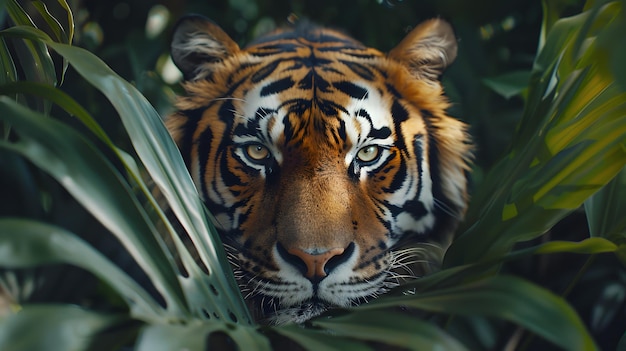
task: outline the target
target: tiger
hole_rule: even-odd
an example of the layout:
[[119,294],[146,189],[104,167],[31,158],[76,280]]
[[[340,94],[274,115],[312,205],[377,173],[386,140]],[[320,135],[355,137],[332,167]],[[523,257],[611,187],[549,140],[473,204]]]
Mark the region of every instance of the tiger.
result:
[[443,19],[430,19],[413,28],[388,54],[366,46],[343,32],[303,21],[270,32],[241,47],[213,21],[199,15],[188,15],[179,20],[172,32],[171,59],[182,73],[184,93],[176,99],[175,111],[166,118],[166,125],[183,156],[196,187],[213,217],[244,300],[257,322],[270,324],[303,323],[333,308],[350,308],[376,298],[408,280],[418,278],[417,264],[425,262],[432,266],[447,248],[468,204],[468,181],[472,160],[472,144],[467,124],[446,114],[451,104],[442,91],[441,74],[457,56],[457,42],[451,25]]

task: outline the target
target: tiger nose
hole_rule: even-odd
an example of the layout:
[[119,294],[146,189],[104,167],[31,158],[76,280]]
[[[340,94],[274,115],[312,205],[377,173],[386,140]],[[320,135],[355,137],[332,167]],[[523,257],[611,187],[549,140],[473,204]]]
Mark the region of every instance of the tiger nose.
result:
[[325,277],[338,266],[348,260],[354,250],[354,243],[352,243],[345,248],[335,248],[322,252],[311,253],[299,248],[293,248],[285,249],[279,243],[278,251],[283,259],[299,269],[305,277],[313,281],[319,281]]

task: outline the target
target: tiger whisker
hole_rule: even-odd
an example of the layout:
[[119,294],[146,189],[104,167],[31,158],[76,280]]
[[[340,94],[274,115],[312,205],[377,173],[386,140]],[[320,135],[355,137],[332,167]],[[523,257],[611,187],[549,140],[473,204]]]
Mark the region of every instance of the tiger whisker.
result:
[[434,198],[434,202],[435,206],[442,210],[444,213],[458,220],[462,220],[462,215],[455,211],[449,206],[442,201],[436,198]]
[[221,97],[219,98],[215,98],[208,101],[210,103],[218,101],[230,101],[228,100],[244,102],[245,104],[246,100],[245,99],[232,97]]

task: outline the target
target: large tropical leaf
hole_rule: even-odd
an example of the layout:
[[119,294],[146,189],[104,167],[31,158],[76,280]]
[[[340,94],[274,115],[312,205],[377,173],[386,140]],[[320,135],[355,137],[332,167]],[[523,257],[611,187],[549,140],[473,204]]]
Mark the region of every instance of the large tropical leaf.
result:
[[[218,268],[228,265],[219,239],[199,198],[179,152],[162,123],[160,117],[143,96],[131,85],[118,76],[100,60],[86,50],[52,42],[45,34],[30,27],[19,26],[2,31],[4,35],[44,41],[62,55],[91,83],[105,94],[120,114],[138,155],[154,181],[167,199],[169,205],[193,242],[205,267],[211,273],[207,276],[194,260],[179,237],[160,212],[188,275],[179,274],[178,278],[184,287],[183,292],[194,315],[200,319],[210,315],[217,315],[224,319],[250,324],[252,321],[239,293],[231,271]],[[145,196],[152,201],[153,209],[159,210],[153,197],[125,156],[117,151],[92,121],[66,97],[59,94],[46,92],[45,88],[30,84],[19,87],[58,99],[61,105],[73,108],[94,132],[119,154],[120,160],[133,175],[136,183],[140,185]]]
[[321,318],[313,321],[312,326],[320,327],[332,332],[333,336],[340,336],[362,340],[374,341],[388,345],[403,347],[413,350],[466,350],[468,349],[449,334],[441,330],[431,322],[421,320],[407,315],[389,311],[382,312],[365,310],[329,318]]
[[[82,49],[52,42],[47,43],[60,54],[89,82],[103,92],[118,111],[137,153],[153,180],[162,192],[196,248],[201,259],[209,271],[208,277],[195,263],[177,236],[173,235],[186,270],[190,273],[189,278],[183,279],[184,291],[191,307],[198,317],[205,315],[206,311],[217,313],[223,318],[250,324],[252,321],[242,300],[231,272],[220,268],[228,265],[218,236],[213,226],[208,220],[208,216],[177,148],[163,124],[161,118],[151,105],[133,86],[122,79],[94,55]],[[219,294],[212,293],[217,289]]]
[[600,50],[595,39],[610,24],[620,22],[621,5],[614,2],[589,10],[582,14],[557,21],[548,32],[546,42],[536,60],[523,119],[509,155],[491,170],[474,196],[468,216],[469,227],[452,245],[446,256],[446,267],[482,260],[488,260],[505,253],[517,242],[531,239],[542,234],[567,214],[581,205],[583,201],[611,180],[626,165],[626,91],[616,84],[606,62],[605,50]]
[[[357,309],[366,311],[371,310],[382,312],[389,307],[399,307],[406,306],[426,311],[455,315],[478,316],[489,316],[511,321],[537,334],[567,350],[591,350],[596,349],[595,344],[587,329],[575,311],[564,299],[523,279],[504,275],[500,275],[485,279],[427,293],[397,297],[393,299],[378,299]],[[358,310],[353,318],[358,318]]]
[[129,276],[100,253],[77,236],[58,227],[43,223],[24,219],[2,218],[0,222],[0,266],[11,269],[34,267],[46,264],[65,263],[81,267],[93,273],[114,288],[126,301],[133,317],[148,321],[157,322],[168,316],[165,310],[144,288],[140,286]]
[[[7,351],[28,351],[32,350],[45,351],[68,350],[111,350],[118,349],[129,341],[127,337],[138,327],[124,315],[115,315],[98,313],[75,306],[51,304],[47,305],[30,305],[26,306],[12,317],[0,321],[0,349]],[[120,328],[121,334],[115,334],[115,328]]]
[[219,323],[213,323],[197,320],[193,320],[184,325],[162,324],[153,324],[143,328],[135,346],[137,351],[160,351],[178,350],[201,351],[210,349],[221,350],[257,350],[262,351],[271,349],[268,339],[250,326]]
[[617,245],[610,241],[603,238],[589,238],[580,242],[558,241],[551,241],[532,247],[513,251],[494,259],[452,267],[432,274],[414,281],[405,284],[393,290],[385,296],[381,297],[382,301],[392,296],[404,296],[407,290],[414,290],[418,292],[435,292],[443,288],[447,288],[455,286],[464,281],[470,281],[485,276],[485,272],[492,270],[495,267],[505,263],[523,259],[533,255],[544,255],[560,253],[573,253],[577,254],[590,255],[606,253],[617,253],[621,250]]
[[21,138],[15,142],[1,142],[0,146],[20,153],[55,178],[88,210],[119,239],[150,278],[165,299],[169,311],[175,316],[185,315],[186,307],[182,292],[170,257],[165,254],[164,245],[159,241],[160,237],[126,183],[115,169],[94,147],[75,131],[61,123],[30,110],[5,97],[0,97],[0,119],[10,124]]

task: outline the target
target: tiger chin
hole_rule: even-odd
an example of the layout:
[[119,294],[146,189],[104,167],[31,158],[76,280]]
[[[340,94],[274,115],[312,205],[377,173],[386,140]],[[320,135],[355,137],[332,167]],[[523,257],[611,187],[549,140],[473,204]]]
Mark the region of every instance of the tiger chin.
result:
[[368,47],[338,31],[302,23],[264,35],[242,49],[220,27],[204,17],[194,15],[182,18],[174,28],[171,50],[173,61],[183,73],[185,94],[177,99],[177,111],[165,121],[180,150],[199,192],[213,216],[246,303],[259,323],[302,323],[334,307],[344,308],[364,303],[407,281],[436,269],[456,227],[464,215],[468,199],[467,182],[472,148],[465,124],[445,114],[449,105],[439,80],[444,69],[455,59],[458,47],[450,24],[438,19],[426,21],[412,30],[393,50],[386,54]]

